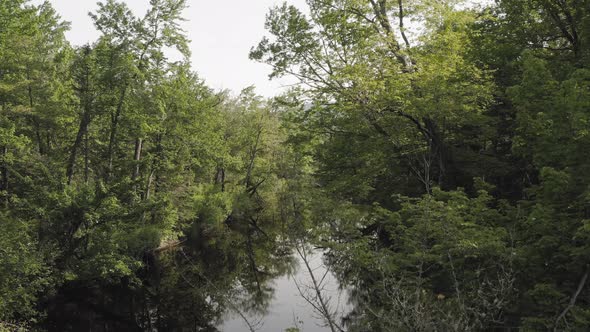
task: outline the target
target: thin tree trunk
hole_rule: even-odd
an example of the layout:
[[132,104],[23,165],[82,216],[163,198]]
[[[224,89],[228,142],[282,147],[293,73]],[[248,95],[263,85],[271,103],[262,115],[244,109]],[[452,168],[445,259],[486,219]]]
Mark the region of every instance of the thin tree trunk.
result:
[[[325,298],[322,289],[322,280],[318,281],[314,273],[314,269],[311,267],[309,259],[305,250],[304,246],[296,243],[295,248],[299,256],[302,260],[312,281],[312,287],[315,294],[315,298],[316,304],[310,302],[314,301],[303,296],[301,289],[299,291],[306,301],[310,303],[327,322],[331,332],[339,332],[343,331],[341,327],[336,323],[332,313],[329,308],[329,304]],[[299,286],[296,287],[299,289]]]
[[129,84],[125,84],[121,92],[121,95],[116,109],[115,114],[112,114],[111,125],[111,130],[109,139],[109,143],[107,153],[108,164],[107,173],[107,180],[111,179],[113,168],[113,157],[114,149],[116,142],[116,136],[117,132],[118,124],[124,103],[125,98],[128,85]]
[[575,292],[572,296],[568,305],[561,313],[557,318],[554,325],[554,331],[558,331],[558,325],[561,320],[564,319],[568,312],[574,307],[578,297],[585,285],[587,280],[590,273],[590,265],[588,265],[584,274],[581,279]]
[[52,147],[51,140],[51,135],[50,131],[46,131],[46,138],[45,136],[46,144],[45,142],[46,149],[43,150],[45,151],[51,151]]
[[245,182],[246,189],[249,189],[251,186],[251,177],[254,165],[255,160],[257,155],[259,142],[260,142],[260,138],[262,133],[262,130],[261,125],[258,129],[258,130],[255,143],[250,152],[250,159],[249,164],[247,169],[247,173],[246,177]]
[[[43,148],[43,143],[41,137],[40,127],[39,123],[35,117],[37,116],[33,113],[34,104],[34,100],[32,87],[30,83],[29,83],[27,87],[28,96],[29,102],[29,106],[33,115],[32,116],[32,121],[34,125],[35,129],[35,135],[37,140],[39,155],[43,155],[45,152]],[[30,71],[31,70],[27,69],[27,80],[29,81],[31,80],[30,75]]]
[[157,171],[154,177],[154,183],[153,188],[154,186],[153,194],[154,194],[158,193],[160,188],[161,178],[160,174]]
[[[156,149],[156,160],[154,160],[154,165],[158,165],[157,164],[162,162],[164,158],[163,155],[163,145],[162,147],[163,134],[158,134],[157,136]],[[160,170],[159,168],[154,166],[154,171],[155,175],[154,182],[154,192],[152,193],[156,194],[159,190],[161,178],[160,175]]]
[[82,144],[85,136],[88,129],[88,126],[90,122],[90,115],[88,110],[85,110],[81,120],[75,141],[72,146],[66,172],[68,185],[70,185],[73,177],[74,171],[78,150]]
[[[148,180],[148,191],[145,196],[149,199],[150,195],[149,189],[150,190],[153,181],[153,193],[154,195],[158,193],[160,188],[160,182],[161,180],[160,173],[162,170],[159,166],[164,158],[163,155],[163,148],[162,144],[163,134],[159,133],[156,138],[156,158],[154,158],[152,171]],[[156,214],[154,209],[152,209],[151,214],[151,222],[154,223],[156,222]]]
[[439,186],[444,190],[454,189],[456,182],[455,176],[453,170],[451,149],[450,151],[445,142],[444,136],[441,132],[441,130],[433,120],[429,118],[425,118],[424,121],[429,140],[431,157],[431,161],[438,164],[438,177],[437,181]]
[[147,200],[150,198],[151,194],[151,188],[153,181],[155,171],[156,170],[152,169],[148,177],[148,178],[145,191],[145,195],[144,199]]
[[222,167],[218,167],[217,170],[214,180],[215,182],[215,184],[220,184],[221,186],[221,192],[224,192],[225,190],[225,169]]
[[135,144],[135,153],[134,155],[135,167],[132,178],[134,180],[138,178],[140,174],[140,163],[142,151],[143,144],[143,140],[141,138],[137,138]]
[[84,137],[84,178],[85,184],[87,184],[89,180],[89,154],[88,135],[88,129],[87,127]]

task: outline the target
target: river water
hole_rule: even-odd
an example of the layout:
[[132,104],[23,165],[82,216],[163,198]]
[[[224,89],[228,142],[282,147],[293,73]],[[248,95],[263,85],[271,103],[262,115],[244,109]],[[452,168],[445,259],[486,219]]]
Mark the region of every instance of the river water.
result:
[[46,306],[47,318],[41,327],[48,331],[92,331],[101,332],[124,331],[216,331],[233,332],[250,331],[269,332],[294,331],[317,332],[330,331],[323,317],[313,308],[319,306],[310,270],[321,290],[322,298],[332,314],[333,321],[340,322],[340,317],[350,311],[345,292],[340,290],[336,278],[328,272],[323,261],[323,253],[308,246],[300,251],[294,242],[275,241],[273,237],[257,234],[225,231],[221,236],[207,238],[197,233],[193,239],[147,258],[141,281],[125,280],[111,284],[73,282],[65,283],[57,293],[48,298]]
[[[313,284],[310,274],[301,257],[297,256],[297,265],[294,272],[284,275],[272,281],[271,285],[275,290],[273,298],[269,303],[267,312],[262,315],[245,315],[248,322],[236,312],[229,311],[225,314],[224,321],[220,324],[219,329],[224,332],[230,332],[249,331],[248,323],[257,331],[262,332],[273,332],[284,331],[289,328],[297,328],[301,331],[310,332],[319,332],[330,331],[324,320],[304,298],[301,293],[308,298],[312,298]],[[323,296],[329,304],[332,311],[340,313],[345,313],[348,307],[346,293],[340,289],[337,281],[333,274],[326,271],[326,266],[322,263],[323,253],[316,251],[306,257],[315,277],[319,282],[325,274],[321,286]]]

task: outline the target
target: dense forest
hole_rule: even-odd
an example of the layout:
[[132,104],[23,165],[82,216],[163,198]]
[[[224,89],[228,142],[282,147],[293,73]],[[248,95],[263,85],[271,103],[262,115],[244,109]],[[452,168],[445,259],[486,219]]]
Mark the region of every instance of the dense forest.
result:
[[239,93],[212,90],[191,68],[188,38],[180,27],[187,0],[150,0],[150,11],[138,18],[121,0],[103,0],[91,17],[101,37],[90,45],[72,46],[64,36],[69,27],[48,2],[37,6],[25,0],[0,0],[0,331],[214,331],[225,310],[262,312],[274,292],[269,281],[293,269],[294,256],[313,249],[325,251],[325,263],[349,294],[351,311],[332,312],[318,288],[319,311],[330,331],[586,331],[590,329],[590,0],[500,0],[472,5],[456,0],[309,0],[302,10],[286,3],[270,9],[266,23],[267,35],[250,51],[250,58],[272,67],[271,79],[286,76],[296,79],[299,84],[271,99],[258,96],[252,86]]

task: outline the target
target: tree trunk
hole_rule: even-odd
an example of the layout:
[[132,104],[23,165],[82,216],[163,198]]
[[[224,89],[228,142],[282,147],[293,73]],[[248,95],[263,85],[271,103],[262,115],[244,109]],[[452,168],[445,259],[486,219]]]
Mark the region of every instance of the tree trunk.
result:
[[221,192],[224,192],[225,190],[225,169],[222,167],[218,167],[217,170],[214,181],[215,181],[215,184],[220,184],[221,186]]
[[154,194],[158,193],[160,186],[161,178],[160,176],[161,170],[159,166],[156,166],[159,164],[160,166],[164,158],[163,153],[163,145],[162,147],[163,134],[158,134],[157,136],[156,147],[156,158],[154,161],[154,171],[155,175],[154,182],[154,188],[153,192]]
[[144,198],[145,200],[149,200],[149,199],[151,195],[151,187],[153,182],[155,170],[153,169],[152,169],[148,177],[146,186]]
[[137,138],[135,144],[135,155],[134,153],[135,168],[132,177],[133,181],[134,180],[138,178],[140,174],[140,163],[143,144],[143,140],[141,138]]
[[111,121],[111,128],[107,153],[108,164],[107,169],[107,181],[111,179],[113,168],[113,157],[114,149],[116,142],[116,137],[118,125],[123,106],[128,84],[125,84],[121,92],[121,94],[116,110],[114,114],[112,114]]
[[431,158],[432,161],[437,164],[436,171],[438,171],[437,182],[440,187],[445,190],[455,189],[456,183],[455,175],[453,169],[451,152],[448,148],[445,142],[444,137],[438,125],[430,118],[425,118],[424,122],[429,141]]
[[[68,185],[70,185],[73,177],[74,171],[78,150],[82,144],[85,136],[87,132],[90,121],[91,121],[89,111],[85,110],[82,116],[76,138],[72,146],[66,172]],[[87,171],[87,156],[86,158],[86,173]],[[88,174],[85,174],[86,179]],[[87,142],[84,144],[87,145]]]
[[252,185],[251,181],[253,168],[258,151],[258,145],[259,145],[262,132],[262,127],[261,125],[259,126],[254,146],[251,148],[250,153],[250,158],[247,170],[247,174],[246,176],[245,183],[246,189],[249,189]]
[[[343,332],[343,329],[337,324],[333,312],[331,312],[329,303],[330,299],[325,297],[323,290],[325,289],[322,283],[324,279],[323,276],[319,281],[314,272],[315,269],[311,267],[310,260],[307,255],[306,250],[303,244],[295,243],[295,249],[304,264],[308,274],[312,282],[311,288],[315,296],[306,296],[297,284],[295,284],[300,294],[317,312],[326,322],[331,332]],[[328,272],[326,269],[326,275]]]
[[[41,131],[39,123],[36,118],[36,116],[33,111],[34,107],[34,100],[32,87],[30,83],[27,86],[27,90],[29,102],[29,106],[32,114],[32,121],[35,128],[35,134],[37,141],[39,154],[42,155],[45,153],[43,146],[43,142],[41,136]],[[30,73],[30,69],[27,69],[27,80],[29,81],[31,80]]]
[[87,127],[84,137],[84,178],[85,184],[87,184],[89,180],[89,155],[88,136],[88,129]]

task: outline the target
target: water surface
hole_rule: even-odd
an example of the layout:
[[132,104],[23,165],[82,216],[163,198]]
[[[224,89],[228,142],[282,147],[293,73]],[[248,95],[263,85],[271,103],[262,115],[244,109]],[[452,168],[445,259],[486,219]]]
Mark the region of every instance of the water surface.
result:
[[[297,259],[296,268],[294,272],[282,276],[272,281],[271,286],[275,290],[273,298],[268,304],[268,311],[263,315],[246,315],[249,322],[258,332],[271,332],[284,331],[288,328],[296,327],[305,332],[321,332],[330,331],[320,316],[308,302],[302,296],[298,288],[308,297],[313,290],[310,275],[302,259],[295,253]],[[333,309],[342,313],[346,308],[346,297],[344,292],[339,290],[338,283],[332,273],[328,272],[322,283],[323,293]],[[241,316],[230,310],[224,317],[224,321],[219,327],[220,331],[227,332],[249,331],[248,325]],[[326,272],[326,266],[322,263],[323,254],[317,251],[307,257],[316,279],[321,279]]]

